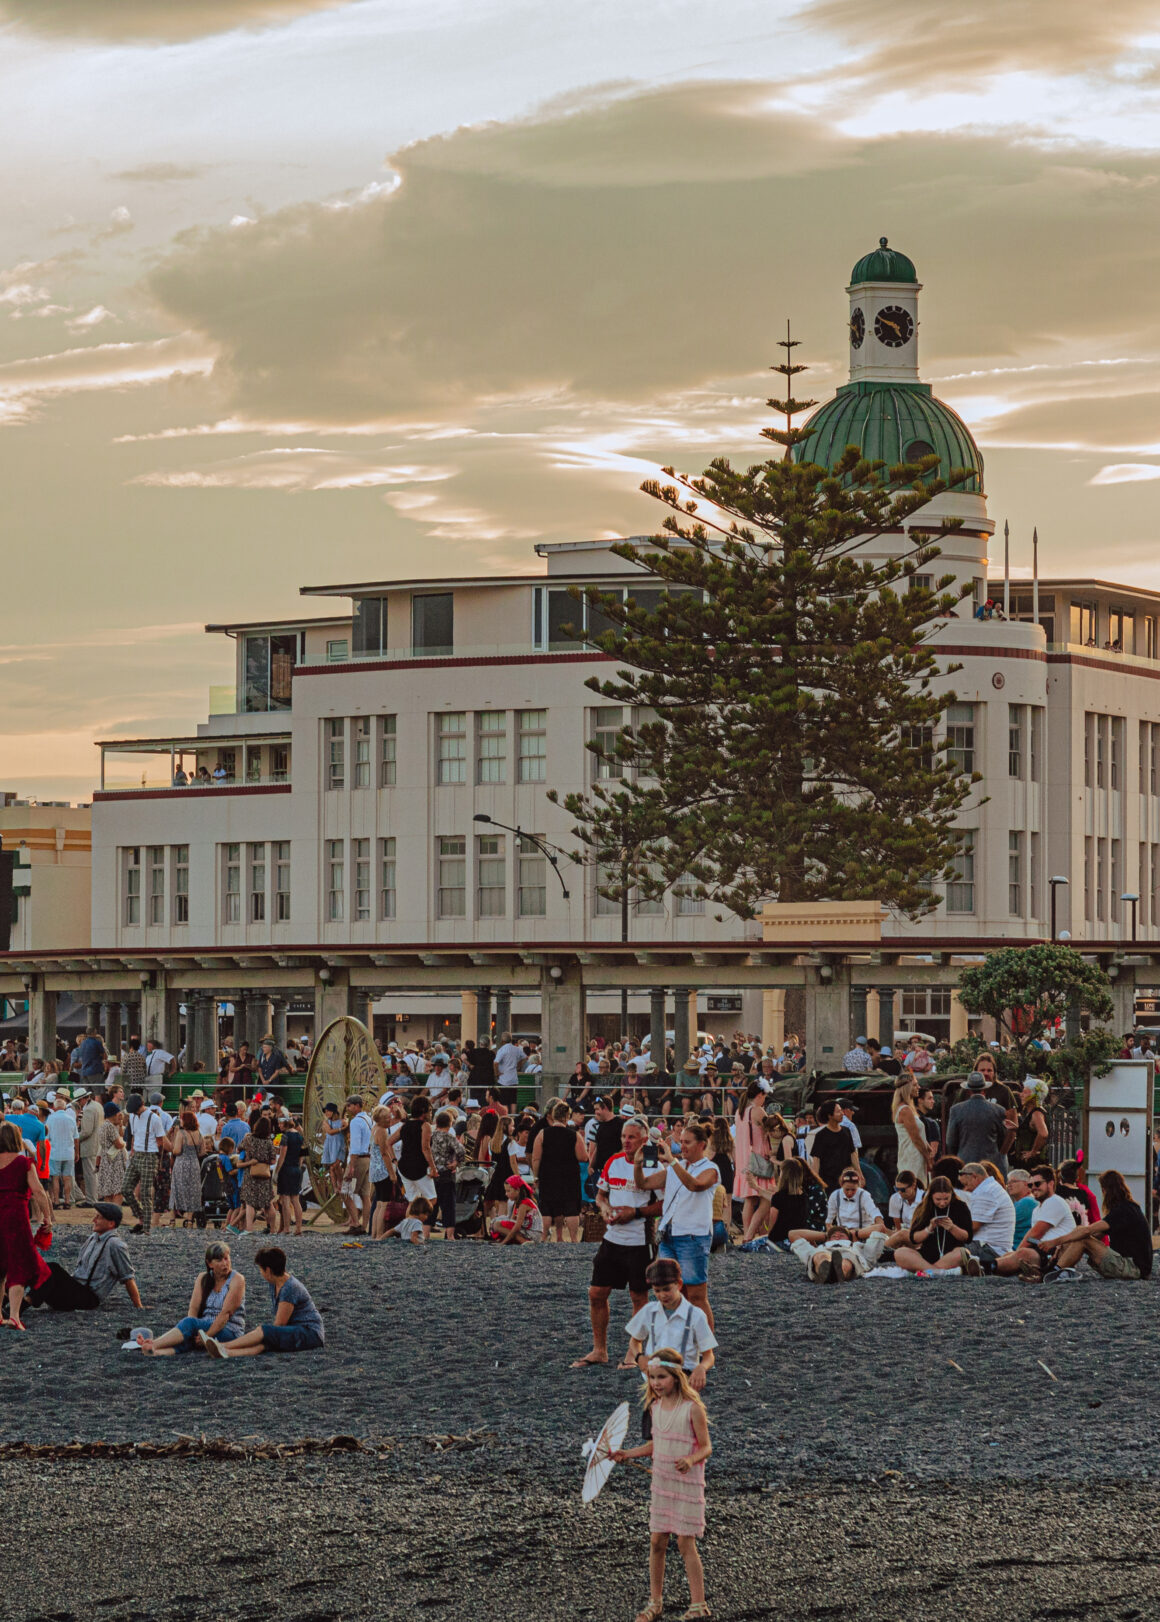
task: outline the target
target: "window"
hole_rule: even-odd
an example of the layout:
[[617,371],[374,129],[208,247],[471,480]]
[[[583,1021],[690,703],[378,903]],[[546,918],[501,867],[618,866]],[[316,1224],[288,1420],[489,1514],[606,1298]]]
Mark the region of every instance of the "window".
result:
[[446,712],[438,715],[437,720],[438,747],[437,760],[437,783],[442,785],[451,784],[462,784],[466,782],[466,712]]
[[327,905],[326,916],[328,921],[333,922],[342,921],[345,916],[345,877],[344,844],[342,839],[326,840]]
[[165,850],[163,846],[148,847],[149,883],[149,915],[148,920],[151,925],[162,925],[165,920],[164,904],[165,898]]
[[248,917],[250,922],[264,922],[266,918],[266,847],[264,842],[250,844],[248,848],[249,890]]
[[592,742],[600,747],[605,756],[594,754],[595,776],[597,780],[619,779],[624,776],[624,763],[615,757],[616,745],[623,726],[623,707],[597,707],[592,712]]
[[960,773],[971,774],[975,769],[975,708],[973,704],[954,703],[948,706],[946,713],[947,727],[948,758],[953,767]]
[[1141,721],[1138,725],[1138,791],[1141,795],[1147,792],[1147,768],[1149,735],[1150,731],[1149,724]]
[[[517,843],[517,916],[523,918],[537,918],[546,916],[547,874],[547,861],[543,852],[531,840],[521,836]],[[522,712],[534,714],[543,712]]]
[[260,782],[262,777],[262,752],[260,747],[254,747],[245,749],[245,774],[247,782]]
[[584,623],[584,603],[575,599],[567,589],[559,588],[548,590],[548,619],[547,630],[549,651],[575,651],[581,640]]
[[[620,627],[616,625],[600,607],[591,603],[586,603],[586,626],[588,642],[610,630],[620,631]],[[625,598],[624,588],[611,588],[596,586],[602,595],[610,598],[623,605]]]
[[518,781],[522,783],[541,783],[546,781],[546,746],[547,710],[524,710],[518,712]]
[[[664,916],[665,910],[663,894],[649,895],[642,895],[638,887],[633,893],[633,901],[634,909],[638,916]],[[653,877],[660,878],[659,870],[654,866],[649,869]]]
[[1150,847],[1150,874],[1151,922],[1154,927],[1160,923],[1160,844],[1153,843]]
[[412,644],[414,654],[449,655],[453,652],[453,608],[454,598],[452,593],[419,594],[412,598]]
[[229,843],[223,846],[222,907],[223,922],[227,924],[239,924],[242,920],[241,849],[241,843]]
[[394,714],[379,717],[380,744],[379,753],[379,787],[394,786],[396,782],[397,760],[397,718]]
[[368,921],[371,916],[371,843],[369,838],[355,838],[352,843],[352,857],[354,868],[354,920],[359,921]]
[[1122,867],[1122,841],[1114,838],[1110,841],[1111,853],[1109,902],[1109,918],[1114,923],[1119,923],[1121,910],[1121,896],[1124,886]]
[[369,717],[356,717],[352,722],[353,788],[368,788],[371,783],[371,721]]
[[345,786],[345,721],[340,718],[328,718],[324,726],[326,745],[326,785],[328,790],[342,790]]
[[1157,651],[1156,617],[1145,615],[1140,622],[1140,636],[1137,650],[1142,656],[1152,659],[1156,659]]
[[271,634],[259,633],[246,635],[244,645],[242,711],[248,713],[277,711],[288,711],[291,707],[292,672],[298,657],[298,636],[296,632]]
[[1023,711],[1021,706],[1009,705],[1009,777],[1019,779],[1023,778]]
[[1012,917],[1020,917],[1023,913],[1023,880],[1024,836],[1022,832],[1009,831],[1008,881],[1009,893],[1009,912]]
[[476,714],[477,751],[476,781],[480,784],[497,784],[506,782],[507,717],[505,711],[483,711]]
[[466,917],[466,840],[462,837],[444,837],[436,839],[437,863],[437,916],[442,919]]
[[1040,915],[1039,903],[1040,885],[1041,835],[1033,832],[1030,836],[1030,847],[1028,869],[1028,916],[1033,919],[1038,919]]
[[291,886],[290,841],[278,841],[273,843],[272,854],[274,865],[275,891],[275,919],[279,922],[288,922],[291,917]]
[[1121,786],[1121,768],[1124,752],[1123,744],[1124,730],[1124,721],[1122,717],[1112,717],[1109,724],[1110,728],[1110,785],[1113,790],[1118,790]]
[[1112,645],[1113,650],[1128,653],[1135,653],[1135,619],[1131,612],[1119,607],[1110,609],[1108,638]]
[[946,900],[946,910],[948,914],[972,914],[975,910],[975,864],[976,830],[957,830],[956,837],[958,848],[955,860],[956,876],[947,883]]
[[1096,786],[1102,788],[1106,786],[1107,730],[1104,723],[1106,718],[1101,716],[1095,716],[1096,764]]
[[690,889],[695,881],[683,876],[674,891],[676,898],[676,911],[678,916],[684,916],[703,915],[705,908],[704,897],[690,893]]
[[1149,793],[1154,796],[1158,794],[1158,782],[1160,778],[1158,774],[1158,744],[1160,744],[1160,728],[1152,724],[1149,745]]
[[387,604],[384,598],[372,598],[354,600],[351,647],[355,657],[379,657],[387,650]]
[[1043,722],[1044,712],[1041,707],[1030,707],[1029,748],[1029,776],[1031,781],[1037,783],[1041,781],[1043,754]]
[[226,782],[231,783],[236,779],[236,750],[230,749],[224,749],[219,752],[219,763],[223,769]]
[[141,923],[141,856],[140,847],[125,848],[123,857],[123,921],[126,926],[135,926]]
[[1094,903],[1093,899],[1094,885],[1094,839],[1090,836],[1086,836],[1084,840],[1084,916],[1086,921],[1092,921],[1094,913]]
[[176,925],[189,923],[189,845],[178,845],[173,848],[173,894],[172,923]]
[[1097,613],[1095,601],[1080,600],[1070,602],[1070,641],[1074,644],[1089,646],[1097,646]]
[[904,729],[903,740],[905,747],[917,753],[919,767],[926,772],[932,770],[934,762],[933,745],[933,728],[929,726],[915,726]]
[[1095,716],[1089,712],[1085,714],[1084,727],[1084,782],[1086,787],[1091,788],[1093,781],[1093,768]]
[[396,837],[386,837],[379,840],[380,895],[379,902],[379,915],[381,919],[386,920],[396,918]]
[[326,657],[328,662],[342,662],[347,660],[349,651],[348,639],[333,639],[326,642]]
[[909,577],[907,591],[932,591],[934,584],[934,575],[926,573],[917,573]]
[[1108,886],[1108,839],[1101,837],[1096,839],[1096,856],[1097,860],[1096,877],[1096,916],[1099,921],[1105,919],[1107,911],[1106,905]]
[[622,911],[622,900],[618,897],[614,899],[601,893],[601,889],[619,883],[619,870],[612,865],[597,863],[594,873],[594,899],[593,908],[595,916],[619,916]]
[[502,917],[506,915],[506,874],[505,841],[503,836],[490,835],[476,837],[477,867],[477,917],[482,918]]
[[276,783],[285,783],[289,781],[289,747],[275,745],[270,747],[270,781]]

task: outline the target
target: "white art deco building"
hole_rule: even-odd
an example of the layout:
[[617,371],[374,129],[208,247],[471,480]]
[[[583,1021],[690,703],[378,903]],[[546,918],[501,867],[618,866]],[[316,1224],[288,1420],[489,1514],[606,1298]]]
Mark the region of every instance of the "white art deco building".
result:
[[[562,865],[567,897],[538,847],[476,818],[481,814],[570,849],[569,820],[546,796],[584,788],[598,767],[585,742],[621,725],[621,711],[599,704],[583,683],[610,663],[563,632],[582,612],[567,587],[592,582],[642,598],[655,588],[598,542],[537,546],[538,566],[522,575],[339,582],[302,589],[324,615],[208,627],[236,643],[236,701],[188,736],[102,743],[102,786],[93,801],[93,947],[152,950],[186,947],[619,940],[620,907],[596,896],[593,874]],[[1036,939],[1048,934],[1052,876],[1069,879],[1058,891],[1058,927],[1084,942],[1126,939],[1133,921],[1142,941],[1160,939],[1160,595],[1096,580],[1047,579],[1012,587],[1010,620],[974,618],[970,608],[1004,592],[987,560],[994,525],[987,515],[983,460],[965,424],[919,380],[919,285],[912,262],[884,244],[856,264],[849,287],[850,380],[814,415],[802,454],[828,465],[852,442],[889,463],[936,452],[942,473],[966,466],[971,479],[909,520],[908,529],[929,526],[932,509],[961,519],[936,567],[971,583],[972,596],[939,635],[938,651],[960,666],[945,724],[961,765],[982,773],[979,795],[963,813],[961,870],[936,912],[916,926],[886,919],[883,935],[911,944]],[[690,898],[632,908],[633,941],[710,941],[760,933]],[[219,774],[218,786],[172,787],[175,768]],[[882,553],[908,545],[901,532],[873,543]]]

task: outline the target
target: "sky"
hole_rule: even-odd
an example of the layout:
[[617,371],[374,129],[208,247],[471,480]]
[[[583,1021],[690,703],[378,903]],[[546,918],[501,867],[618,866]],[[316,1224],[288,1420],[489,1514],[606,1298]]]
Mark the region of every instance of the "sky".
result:
[[0,785],[47,798],[86,800],[97,780],[96,739],[190,731],[207,714],[209,686],[233,682],[232,644],[203,625],[301,614],[300,584],[537,569],[533,543],[647,532],[660,516],[638,485],[668,463],[696,473],[715,455],[760,461],[776,345],[790,319],[818,401],[844,379],[849,268],[884,235],[917,263],[922,292],[921,375],[967,419],[984,453],[990,517],[1010,524],[1013,564],[1026,570],[1037,525],[1043,574],[1088,573],[1160,589],[1156,507],[1160,493],[1160,0],[938,0],[713,0],[575,0],[569,7],[493,0],[0,0],[0,505],[8,607],[0,643]]

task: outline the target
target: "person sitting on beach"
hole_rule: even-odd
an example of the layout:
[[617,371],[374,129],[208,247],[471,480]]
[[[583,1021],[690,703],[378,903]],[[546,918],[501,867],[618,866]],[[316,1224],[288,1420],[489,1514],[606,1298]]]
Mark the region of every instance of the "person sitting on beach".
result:
[[123,1284],[131,1302],[138,1310],[143,1308],[128,1247],[119,1232],[124,1213],[117,1204],[101,1201],[94,1206],[91,1236],[82,1247],[72,1275],[59,1263],[49,1262],[49,1278],[28,1295],[28,1306],[35,1308],[43,1306],[55,1311],[97,1310],[119,1284]]
[[508,1196],[509,1205],[507,1217],[493,1220],[490,1237],[501,1244],[520,1244],[544,1239],[543,1220],[532,1189],[521,1177],[512,1176],[507,1179],[504,1186]]
[[907,1242],[895,1249],[893,1258],[894,1264],[921,1277],[933,1270],[945,1271],[959,1262],[950,1262],[950,1257],[958,1257],[961,1248],[971,1241],[973,1229],[971,1210],[962,1196],[947,1177],[934,1175],[913,1220]]
[[325,1342],[325,1333],[321,1314],[301,1281],[287,1272],[287,1259],[284,1251],[277,1247],[265,1247],[255,1254],[255,1262],[269,1287],[274,1311],[274,1320],[242,1335],[226,1345],[218,1338],[206,1337],[205,1350],[212,1356],[222,1358],[259,1355],[265,1352],[287,1353],[321,1348]]
[[861,1186],[858,1173],[850,1168],[842,1172],[839,1187],[830,1196],[827,1207],[827,1230],[835,1226],[847,1229],[859,1240],[868,1239],[872,1233],[885,1233],[886,1227],[880,1211],[867,1191]]
[[1001,1257],[995,1265],[1000,1274],[1018,1274],[1032,1282],[1042,1282],[1045,1255],[1054,1261],[1053,1252],[1044,1249],[1053,1241],[1069,1236],[1075,1229],[1074,1217],[1066,1202],[1056,1191],[1056,1173],[1054,1167],[1041,1163],[1032,1168],[1030,1174],[1030,1190],[1038,1205],[1032,1224],[1020,1245]]
[[878,1264],[886,1245],[887,1235],[881,1230],[872,1231],[865,1241],[859,1241],[851,1230],[835,1225],[824,1235],[799,1233],[791,1242],[790,1249],[806,1266],[808,1278],[817,1283],[839,1283],[859,1278]]
[[230,1247],[222,1241],[213,1241],[207,1246],[205,1254],[206,1270],[197,1277],[191,1295],[188,1314],[174,1328],[157,1338],[142,1338],[138,1344],[145,1355],[168,1356],[193,1352],[197,1348],[205,1349],[207,1340],[214,1336],[222,1345],[238,1338],[245,1332],[244,1300],[246,1286],[244,1276],[233,1268]]
[[386,1232],[382,1237],[387,1238],[395,1237],[406,1243],[422,1245],[429,1238],[434,1209],[430,1201],[421,1196],[412,1200],[407,1207],[405,1218],[394,1227]]
[[630,1341],[626,1362],[634,1364],[644,1372],[649,1359],[662,1347],[675,1347],[693,1388],[697,1392],[704,1390],[708,1370],[714,1366],[717,1341],[704,1310],[688,1301],[682,1291],[682,1270],[678,1262],[662,1258],[650,1263],[644,1276],[655,1297],[634,1314],[626,1326]]
[[1046,1282],[1075,1279],[1079,1263],[1085,1255],[1094,1271],[1106,1280],[1137,1280],[1150,1278],[1153,1270],[1152,1236],[1146,1216],[1133,1197],[1123,1175],[1114,1169],[1100,1174],[1099,1181],[1103,1202],[1103,1215],[1099,1221],[1078,1226],[1065,1236],[1041,1243],[1044,1255],[1053,1255],[1054,1264],[1045,1275]]

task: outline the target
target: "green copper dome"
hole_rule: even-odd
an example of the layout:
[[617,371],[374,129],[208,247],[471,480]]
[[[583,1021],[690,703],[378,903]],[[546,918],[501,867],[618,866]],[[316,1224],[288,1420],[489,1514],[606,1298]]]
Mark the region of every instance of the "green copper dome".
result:
[[917,284],[917,276],[914,264],[907,256],[889,248],[886,237],[882,237],[876,250],[862,257],[855,265],[850,278],[851,285],[872,282],[901,283]]
[[934,475],[947,480],[954,469],[972,469],[972,477],[955,487],[960,491],[983,492],[983,459],[967,427],[952,409],[932,396],[930,385],[861,381],[841,385],[835,397],[820,408],[805,424],[808,437],[794,448],[794,460],[833,468],[849,444],[857,445],[867,458],[891,466],[934,453],[940,458]]

